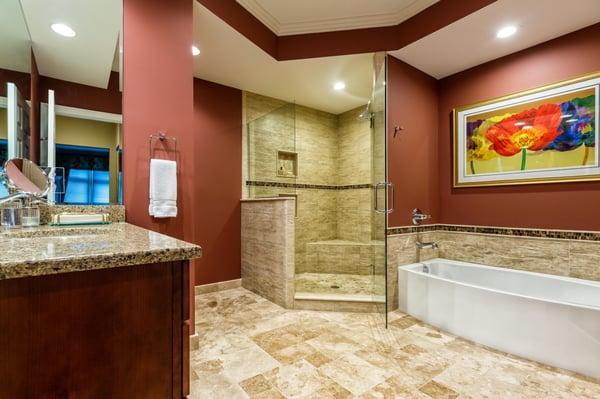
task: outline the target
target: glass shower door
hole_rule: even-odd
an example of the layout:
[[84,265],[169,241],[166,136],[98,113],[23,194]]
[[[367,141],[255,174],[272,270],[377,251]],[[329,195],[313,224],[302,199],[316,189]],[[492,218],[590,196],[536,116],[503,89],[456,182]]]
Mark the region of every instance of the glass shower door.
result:
[[393,188],[387,180],[387,140],[386,127],[387,123],[386,110],[386,53],[375,53],[374,58],[374,80],[373,91],[370,106],[371,125],[372,177],[371,181],[373,189],[372,222],[373,263],[372,286],[372,296],[377,308],[378,313],[382,315],[384,322],[387,327],[387,216],[392,210],[393,198],[390,202],[389,194],[393,196]]

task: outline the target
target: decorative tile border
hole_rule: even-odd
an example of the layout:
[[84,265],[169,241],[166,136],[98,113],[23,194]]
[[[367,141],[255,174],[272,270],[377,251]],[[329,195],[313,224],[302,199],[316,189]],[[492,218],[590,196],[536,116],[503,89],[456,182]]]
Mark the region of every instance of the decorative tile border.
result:
[[500,235],[557,239],[596,241],[600,241],[600,231],[578,231],[522,228],[493,227],[443,224],[428,224],[430,225],[412,226],[405,226],[388,228],[387,234],[391,235],[406,234],[420,232],[445,231],[452,232],[459,232]]
[[413,226],[409,226],[391,227],[387,229],[387,235],[391,235],[408,234],[420,232],[427,232],[436,231],[440,230],[440,225],[436,224],[425,224],[427,225]]
[[293,183],[280,182],[260,181],[246,181],[246,186],[263,187],[270,187],[289,188],[312,189],[337,190],[364,189],[369,189],[373,187],[372,184],[366,183],[368,184],[341,185],[323,185],[315,184]]

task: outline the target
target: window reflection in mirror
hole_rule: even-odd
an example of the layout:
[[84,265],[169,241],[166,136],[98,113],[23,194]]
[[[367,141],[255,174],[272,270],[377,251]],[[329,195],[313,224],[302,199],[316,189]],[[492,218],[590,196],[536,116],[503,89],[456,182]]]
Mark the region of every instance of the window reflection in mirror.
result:
[[[56,115],[56,166],[61,172],[56,175],[55,186],[60,188],[55,195],[55,203],[61,203],[83,205],[103,205],[121,203],[121,175],[120,154],[122,150],[121,131],[121,123],[115,122],[103,121]],[[117,114],[114,120],[118,120]]]

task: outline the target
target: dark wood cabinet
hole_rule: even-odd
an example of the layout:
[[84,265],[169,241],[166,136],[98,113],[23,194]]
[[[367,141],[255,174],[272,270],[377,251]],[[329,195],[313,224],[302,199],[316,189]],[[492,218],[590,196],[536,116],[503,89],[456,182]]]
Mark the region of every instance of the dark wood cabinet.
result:
[[146,399],[183,398],[189,393],[189,278],[187,261],[172,262],[104,269],[44,276],[0,280],[0,399],[59,399],[142,398]]

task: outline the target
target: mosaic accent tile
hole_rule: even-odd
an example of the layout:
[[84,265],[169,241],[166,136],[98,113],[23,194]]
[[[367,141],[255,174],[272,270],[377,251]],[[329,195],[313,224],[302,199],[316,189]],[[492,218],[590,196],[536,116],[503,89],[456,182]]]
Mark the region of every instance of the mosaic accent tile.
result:
[[[214,342],[210,345],[201,343],[199,349],[191,353],[191,398],[332,398],[341,399],[410,398],[414,399],[455,398],[596,398],[600,397],[600,382],[492,350],[445,333],[418,321],[406,328],[383,328],[380,316],[371,314],[286,310],[242,288],[196,295],[198,317],[205,327],[197,330],[202,342]],[[408,320],[403,313],[395,312],[389,314],[390,321],[404,320],[401,325]],[[214,348],[229,348],[222,353]],[[246,339],[244,346],[239,344],[242,337]]]
[[435,224],[430,224],[428,225],[394,227],[388,229],[387,234],[392,235],[437,231],[458,232],[481,234],[500,235],[523,237],[532,237],[554,239],[574,240],[595,241],[600,241],[600,232],[596,231],[580,231],[558,230],[520,228],[496,227],[461,225]]
[[369,189],[373,188],[373,185],[369,183],[359,184],[337,185],[327,185],[313,184],[295,183],[283,182],[261,181],[246,181],[246,186],[261,187],[268,187],[291,188],[312,189],[335,190],[346,190],[365,189]]

